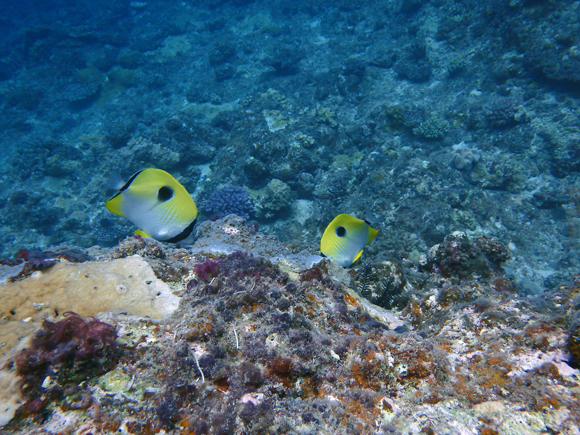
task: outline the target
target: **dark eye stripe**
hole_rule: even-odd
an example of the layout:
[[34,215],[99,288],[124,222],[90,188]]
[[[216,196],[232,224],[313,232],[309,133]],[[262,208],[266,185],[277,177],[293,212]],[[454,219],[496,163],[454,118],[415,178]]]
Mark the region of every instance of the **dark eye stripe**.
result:
[[342,226],[340,226],[336,228],[335,233],[338,237],[342,237],[341,238],[346,236],[347,232],[346,228]]

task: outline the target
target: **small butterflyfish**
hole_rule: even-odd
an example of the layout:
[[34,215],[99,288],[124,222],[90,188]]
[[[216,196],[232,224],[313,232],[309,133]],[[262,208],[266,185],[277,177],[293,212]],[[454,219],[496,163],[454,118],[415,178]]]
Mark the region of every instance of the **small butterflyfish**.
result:
[[322,254],[335,260],[344,267],[348,267],[359,259],[362,254],[364,247],[373,240],[379,231],[371,227],[371,223],[368,219],[363,221],[347,214],[340,214],[328,225],[323,234],[321,241],[321,250]]
[[134,232],[144,237],[150,237],[163,242],[186,244],[191,243],[193,238],[193,230],[198,214],[196,204],[185,188],[170,174],[162,170],[153,168],[147,168],[133,174],[127,182],[123,182],[119,174],[110,179],[110,186],[119,189],[117,193],[106,202],[106,208],[113,213],[126,218],[140,229]]

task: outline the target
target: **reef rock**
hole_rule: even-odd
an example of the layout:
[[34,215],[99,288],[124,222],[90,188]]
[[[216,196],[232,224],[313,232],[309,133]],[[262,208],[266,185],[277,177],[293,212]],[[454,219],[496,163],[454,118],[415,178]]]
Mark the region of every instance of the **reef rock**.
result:
[[22,405],[23,401],[18,384],[20,380],[17,376],[14,371],[9,371],[3,368],[0,372],[0,427],[2,427],[12,419],[16,410]]
[[5,363],[21,348],[26,346],[28,339],[45,318],[57,317],[64,312],[73,311],[83,316],[94,316],[102,312],[124,313],[143,317],[159,319],[170,315],[178,306],[179,298],[173,294],[167,284],[156,278],[154,273],[148,263],[137,255],[108,262],[96,262],[79,264],[61,263],[43,271],[38,271],[26,279],[3,285],[0,294],[0,367],[0,427],[9,422],[24,401],[19,386],[19,379],[14,371]]
[[158,279],[149,265],[141,257],[133,256],[106,262],[95,262],[79,264],[60,263],[49,269],[35,272],[32,276],[23,280],[3,285],[0,297],[0,317],[4,324],[0,325],[0,335],[3,339],[4,349],[10,349],[21,337],[30,333],[33,327],[23,328],[23,325],[32,325],[48,317],[55,317],[67,311],[72,311],[84,316],[93,316],[101,312],[109,311],[159,319],[167,316],[177,308],[180,299],[172,294],[167,284]]
[[[416,435],[423,433],[502,434],[540,434],[550,431],[578,435],[578,369],[568,350],[578,354],[567,326],[576,315],[580,283],[573,281],[544,296],[523,296],[500,266],[510,255],[505,245],[484,235],[472,240],[456,231],[417,261],[373,260],[347,272],[348,276],[338,282],[328,259],[303,267],[315,256],[308,253],[291,254],[275,237],[263,235],[241,218],[232,215],[217,221],[201,223],[192,249],[152,249],[158,246],[136,238],[143,254],[155,257],[115,259],[108,264],[56,265],[53,270],[18,282],[18,291],[58,273],[65,288],[52,288],[62,299],[68,287],[70,300],[95,306],[91,296],[79,296],[73,291],[91,274],[111,277],[83,286],[90,295],[97,294],[92,285],[114,294],[118,285],[126,286],[128,292],[157,285],[151,269],[143,263],[149,258],[182,264],[178,281],[171,275],[173,289],[181,296],[178,309],[157,323],[115,314],[119,307],[127,307],[120,296],[109,305],[117,328],[118,345],[123,354],[114,370],[95,376],[76,392],[65,383],[60,394],[49,381],[42,380],[40,401],[31,396],[21,409],[2,429],[6,434],[42,434],[59,425],[59,433],[79,433],[89,426],[92,433],[169,434],[349,434],[386,433]],[[143,290],[132,311],[157,299]],[[25,315],[31,301],[23,298],[10,316]],[[57,305],[45,295],[41,309],[52,316]],[[162,316],[170,310],[158,308]]]
[[247,252],[264,258],[277,264],[286,271],[296,272],[310,268],[323,258],[318,255],[313,255],[305,251],[294,254],[275,237],[260,233],[243,219],[235,215],[231,215],[213,222],[206,221],[199,225],[196,234],[196,242],[191,252],[195,254],[230,254],[236,251]]

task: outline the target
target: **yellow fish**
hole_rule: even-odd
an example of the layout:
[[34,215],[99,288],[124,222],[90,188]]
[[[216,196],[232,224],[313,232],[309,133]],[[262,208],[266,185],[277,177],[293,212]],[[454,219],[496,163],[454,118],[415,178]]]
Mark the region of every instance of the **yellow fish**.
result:
[[197,208],[194,201],[185,188],[170,174],[160,169],[148,168],[135,173],[125,184],[118,175],[114,183],[119,192],[106,202],[107,209],[115,214],[126,218],[140,229],[136,233],[165,242],[186,244],[190,242],[193,237],[192,233],[197,217]]
[[321,240],[321,252],[326,256],[332,258],[344,267],[348,267],[360,258],[364,247],[373,240],[379,231],[371,227],[368,220],[363,221],[347,214],[340,214],[331,222],[325,230]]

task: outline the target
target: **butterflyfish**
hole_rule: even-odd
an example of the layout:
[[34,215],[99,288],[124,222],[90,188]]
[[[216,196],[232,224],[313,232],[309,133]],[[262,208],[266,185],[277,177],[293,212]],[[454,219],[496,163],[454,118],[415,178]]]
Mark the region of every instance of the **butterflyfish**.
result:
[[170,174],[160,169],[148,168],[140,171],[131,176],[127,182],[123,183],[119,174],[111,186],[117,188],[118,192],[106,202],[106,208],[113,213],[126,218],[140,229],[134,233],[144,236],[150,237],[163,242],[187,244],[193,236],[192,232],[198,215],[196,204],[185,188]]
[[373,240],[379,231],[373,228],[368,220],[363,221],[347,214],[340,214],[328,225],[323,234],[321,241],[321,252],[326,256],[332,258],[344,267],[348,267],[359,259],[362,254],[364,247]]

